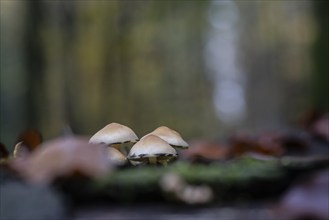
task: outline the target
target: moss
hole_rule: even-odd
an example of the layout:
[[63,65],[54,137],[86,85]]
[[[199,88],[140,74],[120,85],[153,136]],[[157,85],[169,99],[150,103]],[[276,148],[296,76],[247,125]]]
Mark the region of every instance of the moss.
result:
[[248,192],[253,183],[257,185],[260,182],[268,182],[279,179],[282,179],[284,174],[278,164],[278,160],[263,161],[246,157],[231,161],[207,165],[201,164],[193,164],[186,162],[178,162],[165,167],[138,167],[116,170],[110,173],[105,177],[97,181],[94,185],[98,192],[111,198],[116,200],[127,201],[135,200],[142,196],[143,199],[152,198],[163,198],[159,182],[162,176],[169,172],[173,172],[179,175],[188,183],[194,185],[199,185],[204,184],[208,185],[219,195],[229,194],[233,191],[239,192],[240,189]]
[[[243,157],[230,161],[215,163],[207,165],[203,164],[192,164],[187,162],[181,161],[171,164],[166,167],[145,166],[137,167],[128,167],[112,171],[106,176],[96,181],[88,182],[88,188],[78,189],[82,181],[78,181],[65,191],[73,197],[77,196],[80,202],[82,194],[89,203],[91,198],[101,198],[111,202],[122,202],[126,203],[139,201],[141,202],[168,201],[168,196],[161,188],[159,183],[162,177],[168,173],[175,173],[180,176],[187,183],[191,185],[207,185],[213,190],[215,197],[215,201],[232,201],[253,198],[271,198],[280,196],[298,176],[307,174],[307,172],[324,168],[329,166],[329,158],[318,158],[308,159],[287,157],[280,159],[261,160],[250,157]],[[71,193],[72,190],[77,190],[77,193]]]

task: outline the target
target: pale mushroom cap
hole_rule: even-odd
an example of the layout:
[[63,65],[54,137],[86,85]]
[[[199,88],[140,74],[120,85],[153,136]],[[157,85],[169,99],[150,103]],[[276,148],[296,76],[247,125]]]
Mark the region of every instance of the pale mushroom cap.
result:
[[188,144],[188,143],[184,141],[180,134],[176,131],[165,126],[161,126],[159,127],[150,133],[141,138],[143,138],[151,134],[159,137],[171,145],[175,147],[180,148],[187,149],[189,145]]
[[98,144],[103,143],[108,145],[120,143],[133,142],[137,142],[138,138],[134,131],[128,127],[117,123],[110,123],[96,133],[90,138],[89,142],[94,144]]
[[131,149],[128,156],[128,159],[135,159],[153,157],[165,157],[168,159],[177,157],[177,153],[175,149],[172,147],[165,141],[158,137],[154,135],[148,135],[135,144]]
[[25,157],[29,155],[30,153],[30,152],[27,146],[23,144],[25,143],[22,142],[20,142],[16,144],[14,148],[13,155],[14,158],[21,157]]
[[68,137],[66,138],[58,138],[45,142],[29,156],[26,166],[22,168],[21,172],[28,180],[37,183],[48,183],[57,177],[67,175],[77,171],[85,175],[92,177],[97,177],[103,175],[109,171],[109,163],[106,157],[105,145],[93,145],[88,143],[88,139],[77,137]]
[[110,163],[117,165],[121,165],[125,164],[127,160],[125,156],[118,150],[112,147],[107,147],[107,157]]

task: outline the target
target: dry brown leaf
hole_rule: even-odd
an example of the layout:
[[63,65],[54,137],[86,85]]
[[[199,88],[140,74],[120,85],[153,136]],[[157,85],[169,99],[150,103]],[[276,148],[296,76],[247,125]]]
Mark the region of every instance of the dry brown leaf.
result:
[[197,140],[191,142],[190,145],[189,149],[187,149],[181,152],[181,156],[184,158],[189,160],[193,162],[209,162],[214,161],[223,160],[227,158],[227,147],[219,144],[213,141],[205,140]]
[[231,158],[238,157],[244,154],[249,153],[256,153],[264,155],[278,156],[283,154],[284,150],[281,145],[279,141],[279,135],[275,133],[267,133],[260,135],[257,137],[242,133],[238,133],[233,136],[230,141],[229,153],[229,157]]

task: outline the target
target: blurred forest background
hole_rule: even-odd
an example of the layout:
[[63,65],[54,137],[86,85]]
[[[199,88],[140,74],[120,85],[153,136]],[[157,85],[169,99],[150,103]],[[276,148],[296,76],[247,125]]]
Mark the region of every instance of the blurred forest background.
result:
[[240,128],[255,132],[266,129],[282,129],[293,125],[297,117],[312,107],[326,112],[329,108],[328,97],[329,92],[328,1],[205,1],[51,1],[44,0],[32,1],[0,0],[1,4],[1,99],[0,140],[8,146],[12,146],[18,134],[26,128],[37,128],[46,139],[59,135],[66,124],[70,125],[73,131],[78,134],[91,135],[110,122],[118,122],[130,126],[140,137],[160,125],[166,125],[180,132],[188,140],[196,138],[220,138]]

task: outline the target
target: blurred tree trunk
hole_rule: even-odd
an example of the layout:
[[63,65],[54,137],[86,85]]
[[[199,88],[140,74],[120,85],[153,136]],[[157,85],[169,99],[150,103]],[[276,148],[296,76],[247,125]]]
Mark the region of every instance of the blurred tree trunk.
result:
[[314,45],[314,71],[312,83],[313,89],[313,101],[315,108],[324,111],[329,111],[329,101],[328,97],[329,91],[329,1],[313,1],[315,18],[318,25],[317,29],[318,33],[316,41]]
[[40,109],[37,107],[39,106],[44,94],[44,56],[41,42],[40,31],[44,17],[43,13],[44,11],[42,1],[38,0],[34,1],[27,1],[26,3],[27,5],[25,39],[24,37],[26,49],[25,47],[26,62],[27,80],[26,108],[27,116],[27,124],[31,127],[38,127],[39,123],[38,124],[39,115],[41,115]]

